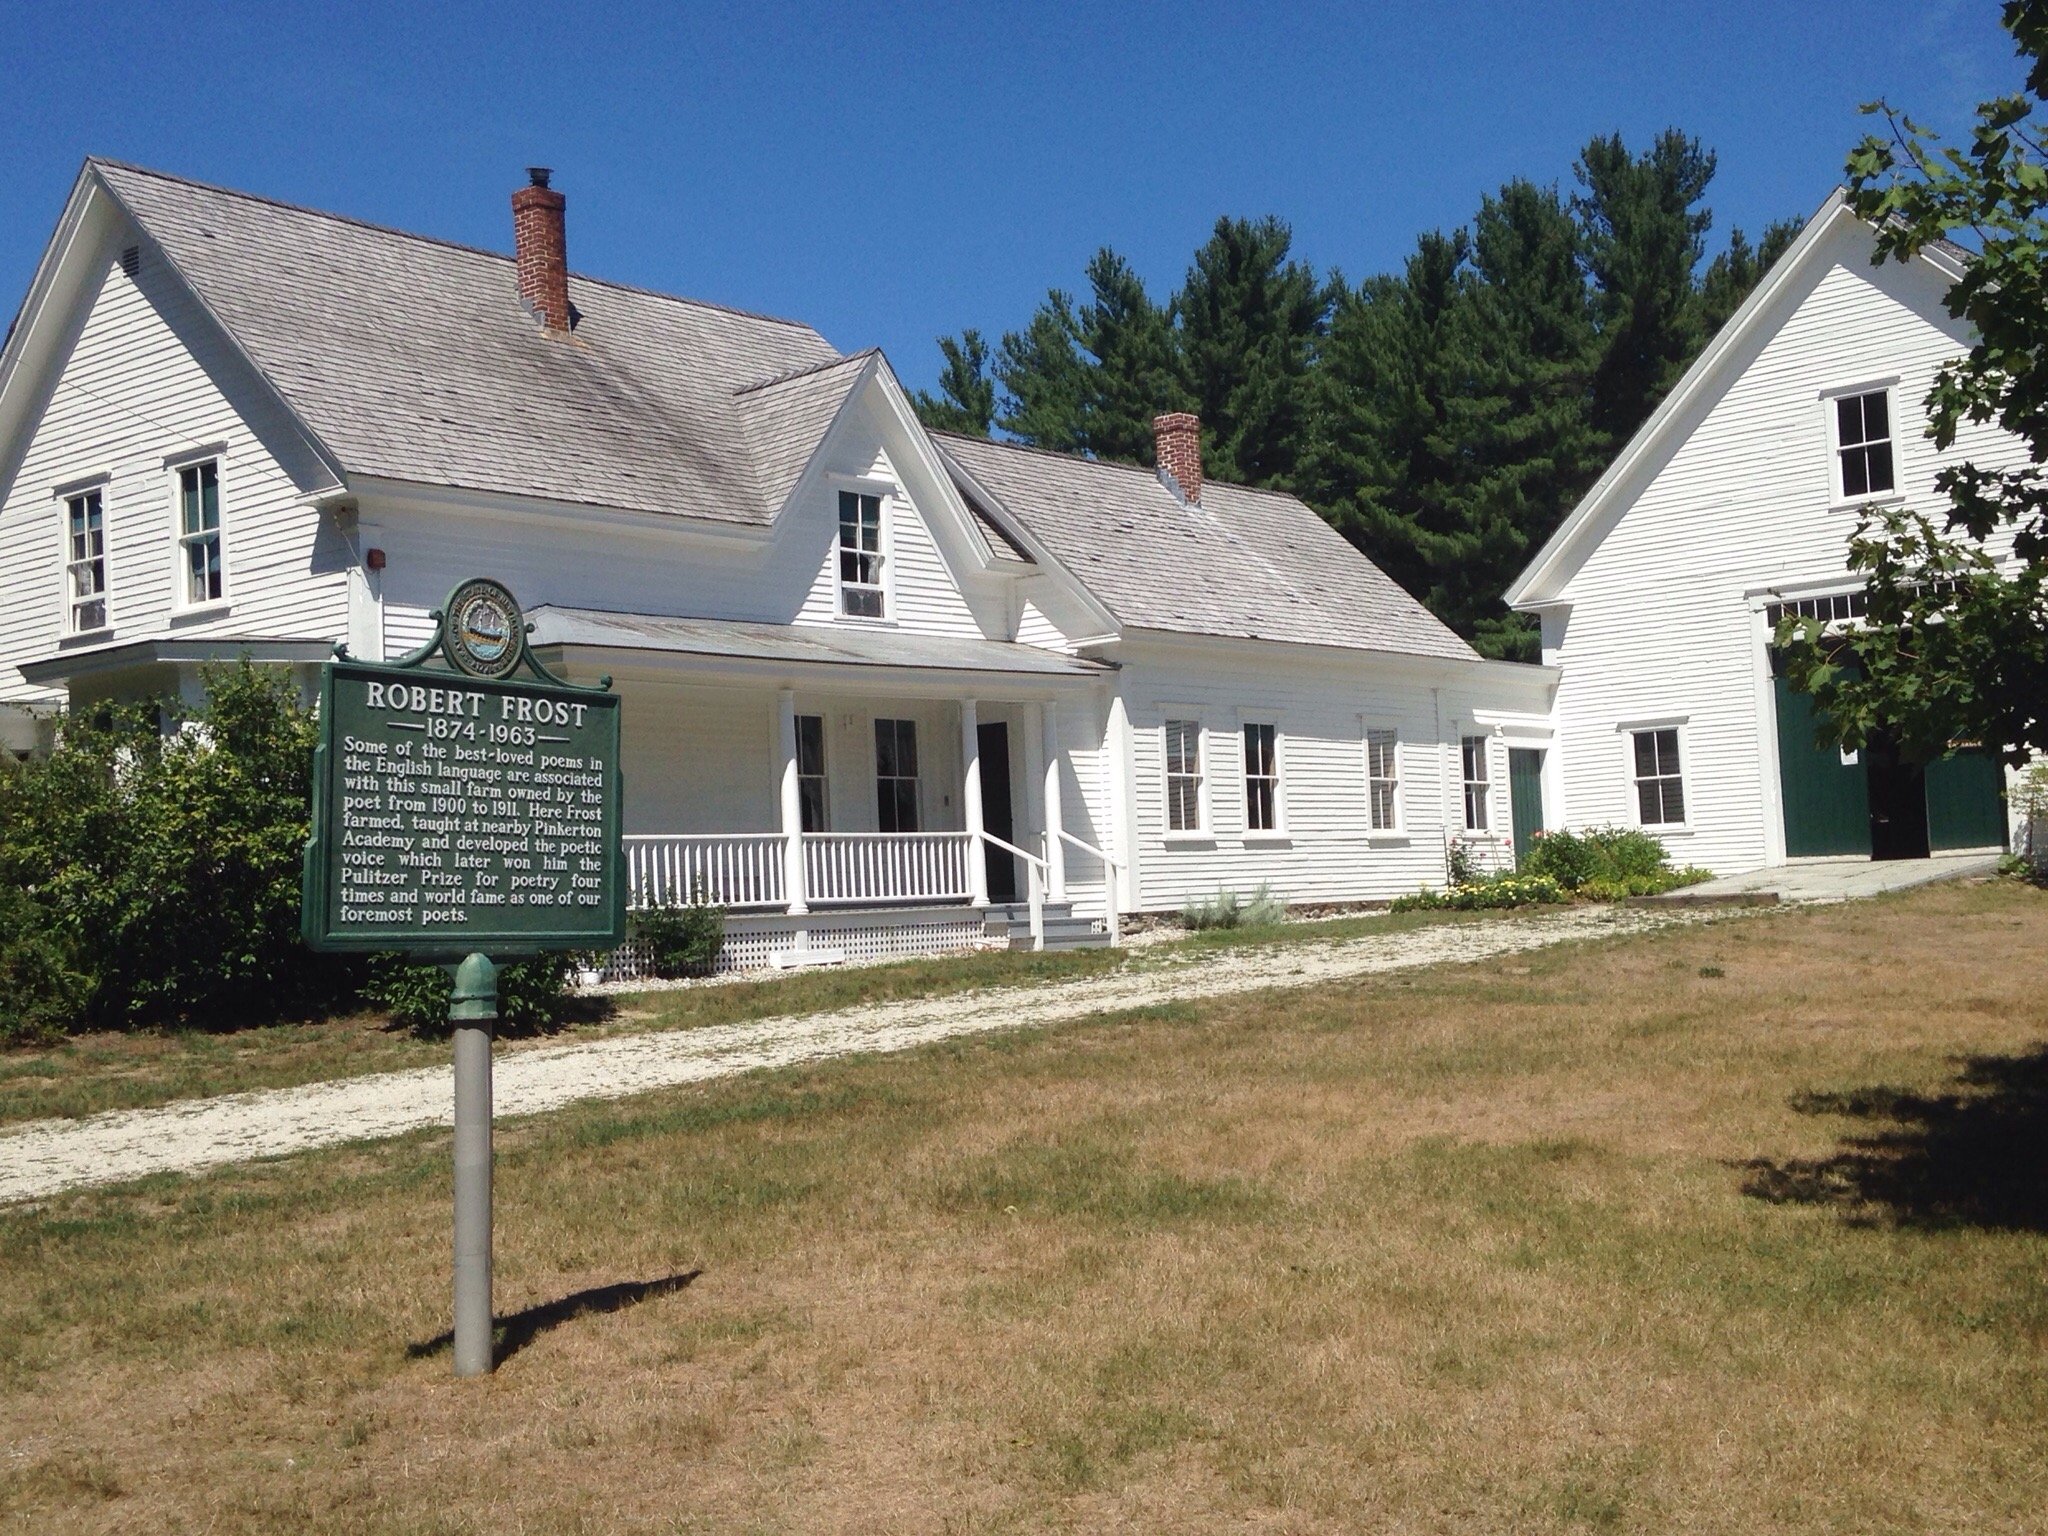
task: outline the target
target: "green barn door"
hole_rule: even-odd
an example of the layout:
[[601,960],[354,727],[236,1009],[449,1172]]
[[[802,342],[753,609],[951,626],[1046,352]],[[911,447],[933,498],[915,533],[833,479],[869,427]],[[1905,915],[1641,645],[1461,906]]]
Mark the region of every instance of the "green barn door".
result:
[[1965,747],[1928,765],[1925,774],[1929,843],[1933,850],[2002,847],[2007,839],[2007,818],[2002,796],[2003,772],[1997,757],[1979,747]]
[[1861,759],[1845,764],[1837,748],[1815,746],[1815,713],[1810,696],[1795,691],[1785,677],[1774,677],[1781,795],[1787,857],[1871,854],[1867,772]]
[[1511,822],[1517,868],[1525,861],[1533,834],[1544,830],[1541,776],[1544,753],[1537,749],[1510,748],[1509,753],[1509,775]]

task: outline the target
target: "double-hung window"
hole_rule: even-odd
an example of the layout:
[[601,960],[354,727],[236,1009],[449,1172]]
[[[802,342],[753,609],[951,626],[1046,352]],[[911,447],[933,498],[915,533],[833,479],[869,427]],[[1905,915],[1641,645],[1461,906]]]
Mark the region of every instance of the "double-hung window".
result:
[[1246,722],[1243,727],[1246,818],[1247,832],[1273,832],[1279,829],[1280,785],[1275,725],[1265,722]]
[[1889,390],[1839,397],[1834,402],[1839,497],[1844,501],[1890,493],[1895,487],[1894,449],[1889,406]]
[[1366,730],[1366,752],[1370,826],[1372,831],[1392,831],[1398,827],[1398,742],[1395,730],[1374,728]]
[[1483,832],[1489,828],[1490,786],[1488,738],[1482,735],[1461,737],[1464,821],[1466,831]]
[[102,493],[96,489],[66,498],[66,547],[67,629],[72,634],[84,633],[105,628],[108,622],[107,591]]
[[882,500],[878,495],[848,491],[839,492],[839,528],[838,549],[841,610],[844,615],[866,618],[885,617],[885,599]]
[[224,595],[218,461],[211,459],[181,467],[177,472],[180,558],[183,604],[196,605],[219,600]]
[[1643,826],[1682,825],[1686,818],[1678,729],[1674,726],[1632,731],[1632,763],[1639,821]]
[[797,764],[801,831],[805,833],[822,833],[829,830],[829,800],[825,758],[823,717],[818,715],[798,715],[795,719]]
[[1165,721],[1165,740],[1167,827],[1170,832],[1199,832],[1202,828],[1202,730],[1200,721],[1178,719]]
[[912,719],[876,719],[875,724],[878,829],[885,833],[913,833],[919,830],[917,745],[915,723]]

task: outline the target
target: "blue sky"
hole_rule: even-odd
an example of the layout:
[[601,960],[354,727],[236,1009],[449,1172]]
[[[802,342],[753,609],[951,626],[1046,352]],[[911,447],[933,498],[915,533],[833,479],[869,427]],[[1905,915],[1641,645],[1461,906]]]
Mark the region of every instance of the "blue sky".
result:
[[769,0],[634,6],[403,4],[348,5],[13,4],[0,15],[0,57],[11,62],[0,114],[9,174],[0,190],[0,310],[16,306],[82,157],[96,152],[470,244],[509,247],[508,197],[528,163],[550,164],[569,199],[571,261],[581,271],[811,321],[842,349],[881,344],[910,383],[931,381],[937,333],[1018,326],[1051,283],[1071,286],[1096,246],[1116,245],[1163,297],[1218,214],[1277,214],[1293,225],[1299,254],[1357,277],[1398,264],[1420,230],[1463,222],[1481,195],[1515,174],[1568,182],[1573,154],[1591,134],[1619,129],[1633,144],[1674,123],[1717,150],[1716,234],[1811,210],[1836,181],[1864,99],[1882,95],[1941,125],[1962,125],[1975,99],[2013,88],[2020,76],[1991,0],[1861,0],[1857,5],[1511,4],[1160,4],[792,6]]

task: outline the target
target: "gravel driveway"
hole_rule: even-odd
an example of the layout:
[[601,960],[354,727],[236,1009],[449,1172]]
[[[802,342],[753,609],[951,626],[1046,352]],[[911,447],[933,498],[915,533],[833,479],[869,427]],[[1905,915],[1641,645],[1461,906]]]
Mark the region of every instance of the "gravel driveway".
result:
[[[1005,988],[729,1025],[633,1035],[507,1053],[495,1065],[495,1107],[500,1119],[770,1068],[859,1053],[898,1051],[957,1036],[1057,1023],[1105,1012],[1270,988],[1303,987],[1360,975],[1438,964],[1475,961],[1585,939],[1631,934],[1713,919],[1712,911],[1569,907],[1559,912],[1430,927],[1395,934],[1186,953],[1102,978]],[[0,1129],[0,1203],[29,1200],[76,1188],[375,1139],[452,1123],[452,1075],[447,1068],[381,1074]]]

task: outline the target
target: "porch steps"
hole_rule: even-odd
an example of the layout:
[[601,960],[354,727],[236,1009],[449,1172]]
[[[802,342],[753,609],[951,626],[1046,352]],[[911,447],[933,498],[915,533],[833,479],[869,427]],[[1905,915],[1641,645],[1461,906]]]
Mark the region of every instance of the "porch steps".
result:
[[[1108,935],[1099,930],[1096,919],[1074,915],[1070,903],[1048,903],[1043,908],[1044,946],[1046,950],[1100,947],[1108,944]],[[1011,950],[1029,950],[1032,945],[1029,904],[1024,902],[993,905],[985,909],[988,935],[999,940],[1006,932]]]

